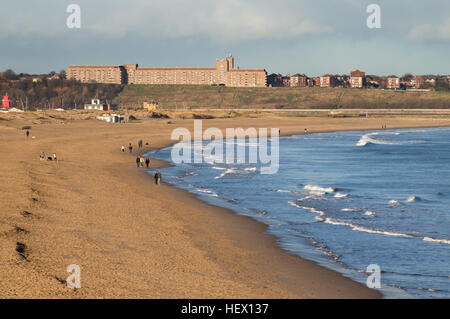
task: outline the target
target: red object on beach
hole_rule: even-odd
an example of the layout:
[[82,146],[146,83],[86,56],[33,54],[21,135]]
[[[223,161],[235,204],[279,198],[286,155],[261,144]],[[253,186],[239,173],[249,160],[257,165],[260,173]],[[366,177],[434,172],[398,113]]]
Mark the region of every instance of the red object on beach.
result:
[[7,94],[3,97],[3,98],[1,107],[4,108],[9,108],[10,106],[9,98]]

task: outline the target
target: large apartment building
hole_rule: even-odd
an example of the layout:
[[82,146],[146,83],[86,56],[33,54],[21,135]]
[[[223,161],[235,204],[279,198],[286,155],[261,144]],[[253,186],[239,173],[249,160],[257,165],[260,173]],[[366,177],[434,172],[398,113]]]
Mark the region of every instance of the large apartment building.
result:
[[74,79],[79,81],[83,83],[88,83],[93,82],[111,84],[119,84],[126,83],[126,76],[124,68],[121,66],[69,66],[66,75],[68,79]]
[[362,88],[365,84],[366,81],[365,76],[365,72],[363,72],[359,70],[356,70],[350,73],[350,87],[353,88]]
[[84,83],[92,82],[118,84],[166,84],[177,85],[181,84],[200,85],[222,85],[232,87],[265,87],[267,84],[267,72],[263,69],[240,69],[234,65],[234,57],[230,56],[223,60],[216,60],[216,64],[215,68],[188,68],[184,67],[176,68],[139,68],[138,64],[127,64],[119,66],[69,66],[67,73],[67,78],[78,80]]

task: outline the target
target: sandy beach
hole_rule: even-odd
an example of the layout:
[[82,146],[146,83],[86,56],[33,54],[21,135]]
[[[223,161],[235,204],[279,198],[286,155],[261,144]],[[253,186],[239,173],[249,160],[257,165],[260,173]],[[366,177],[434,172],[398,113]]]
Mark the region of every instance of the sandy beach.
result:
[[[18,116],[0,115],[1,180],[0,256],[2,267],[0,274],[0,297],[5,298],[378,298],[379,293],[312,262],[284,252],[276,245],[277,239],[273,236],[265,234],[266,226],[251,219],[202,202],[193,195],[165,184],[157,186],[145,170],[136,168],[137,141],[141,139],[149,144],[145,151],[171,145],[170,135],[173,129],[179,127],[193,128],[193,120],[173,119],[169,125],[167,119],[151,119],[121,124],[111,124],[95,120],[67,120],[49,117],[44,121],[31,113]],[[272,117],[268,116],[263,118],[203,119],[203,126],[224,129],[228,127],[280,127],[282,135],[301,133],[306,127],[310,133],[327,131],[380,129],[382,124],[395,128],[450,126],[450,118],[344,118]],[[72,290],[66,286],[67,268],[71,263],[81,266],[81,289]],[[57,152],[58,162],[40,161],[38,156],[43,152],[49,156]],[[133,154],[122,153],[120,147],[133,142]],[[29,139],[21,128],[27,125],[32,127]],[[165,163],[151,160],[151,168],[162,167]]]

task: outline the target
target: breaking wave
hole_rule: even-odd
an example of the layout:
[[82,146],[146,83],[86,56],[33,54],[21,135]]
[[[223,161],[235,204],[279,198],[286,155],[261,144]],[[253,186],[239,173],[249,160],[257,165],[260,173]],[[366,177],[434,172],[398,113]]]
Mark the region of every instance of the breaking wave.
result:
[[370,144],[387,145],[404,145],[421,143],[421,141],[405,141],[399,142],[391,141],[387,141],[379,139],[376,139],[375,136],[384,135],[398,135],[401,133],[395,132],[376,132],[374,133],[370,133],[363,135],[357,143],[356,146],[358,146],[362,147]]
[[277,192],[280,193],[284,193],[299,194],[305,194],[302,192],[287,190],[278,189]]
[[199,188],[198,187],[194,188],[196,191],[202,193],[207,194],[213,197],[219,197],[219,195],[213,191],[208,189],[203,188]]
[[220,175],[215,177],[215,179],[220,179],[227,176],[234,175],[239,175],[248,174],[252,172],[256,172],[258,170],[256,167],[252,167],[250,168],[241,169],[237,168],[233,168],[225,169],[225,171],[221,174]]
[[419,201],[422,199],[418,196],[411,196],[405,201],[408,203]]
[[[294,207],[302,209],[307,210],[318,215],[315,218],[317,221],[332,225],[341,226],[345,226],[351,228],[351,230],[356,231],[374,234],[396,237],[408,238],[413,239],[413,238],[422,240],[428,242],[444,244],[450,245],[450,240],[444,239],[438,239],[427,237],[420,237],[411,235],[404,233],[382,230],[372,229],[357,225],[347,222],[341,221],[326,217],[326,213],[317,209],[310,207],[300,205],[295,201],[290,201],[289,204]],[[366,211],[365,214],[367,216],[373,216],[377,213],[370,211]],[[345,208],[340,211],[356,211],[361,209]]]
[[312,192],[322,193],[326,194],[329,193],[333,193],[337,191],[337,189],[329,187],[327,188],[322,187],[313,185],[307,185],[303,187],[305,188],[304,189],[309,191]]
[[336,198],[345,198],[349,196],[349,194],[346,194],[337,192],[334,196]]
[[396,206],[400,204],[399,201],[395,200],[391,200],[390,202],[389,200],[389,204],[392,206]]
[[427,242],[439,243],[446,244],[450,245],[450,240],[444,239],[436,239],[428,237],[424,237],[423,240]]

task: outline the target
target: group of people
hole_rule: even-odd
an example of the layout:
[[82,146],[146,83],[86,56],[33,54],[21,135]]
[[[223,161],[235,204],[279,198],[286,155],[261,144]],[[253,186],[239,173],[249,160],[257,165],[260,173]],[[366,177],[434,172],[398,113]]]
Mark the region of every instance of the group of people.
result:
[[[139,150],[139,154],[136,158],[136,164],[138,168],[144,167],[149,168],[150,164],[150,159],[151,158],[140,155],[142,151],[143,145],[143,140],[139,140],[137,144]],[[160,171],[159,170],[154,174],[155,182],[158,186],[161,183],[162,175]],[[128,148],[130,155],[133,151],[133,147],[132,143],[129,143]],[[124,145],[122,145],[121,148],[121,153],[125,153],[126,149]],[[149,146],[148,142],[144,145]]]
[[144,167],[144,163],[148,169],[149,168],[150,160],[148,157],[137,156],[136,161],[137,166],[138,168],[140,167]]
[[43,151],[40,155],[40,159],[41,161],[45,160],[52,161],[57,161],[58,159],[56,153],[53,153],[53,156],[48,156],[47,158],[45,154]]
[[[143,142],[144,141],[140,140],[138,142],[138,149],[141,150],[143,146]],[[128,148],[130,154],[132,153],[133,149],[132,143],[129,143]],[[123,145],[122,145],[121,150],[124,154],[125,150],[125,146]],[[146,146],[150,145],[149,144],[147,141]]]

